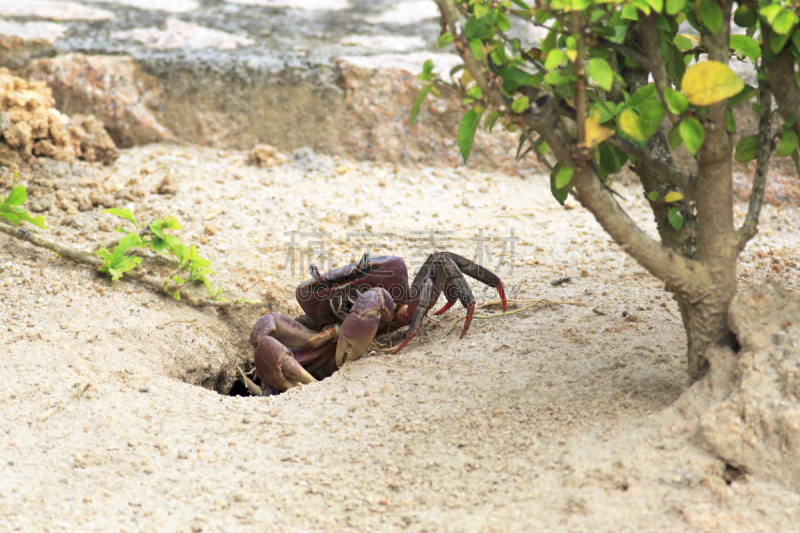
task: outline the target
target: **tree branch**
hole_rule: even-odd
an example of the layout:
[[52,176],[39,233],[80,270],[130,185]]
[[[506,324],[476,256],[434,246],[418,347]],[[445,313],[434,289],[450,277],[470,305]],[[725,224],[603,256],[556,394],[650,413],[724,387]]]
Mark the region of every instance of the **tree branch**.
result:
[[[762,53],[764,70],[769,80],[770,89],[775,98],[778,107],[778,111],[784,120],[789,120],[790,116],[795,116],[794,130],[800,138],[800,92],[795,76],[795,60],[787,46],[776,60],[768,60],[767,56],[772,57],[772,54]],[[766,24],[762,24],[762,50],[768,50],[772,29]]]
[[618,135],[615,135],[606,140],[609,144],[635,158],[639,162],[649,167],[661,177],[666,182],[682,190],[686,196],[694,193],[695,183],[695,179],[691,176],[685,174],[677,168],[665,161],[651,156],[646,150],[623,138]]
[[747,243],[757,232],[757,228],[766,182],[771,152],[770,148],[771,140],[772,95],[768,89],[762,88],[759,97],[760,112],[759,121],[759,148],[747,214],[744,222],[738,232],[738,248],[741,253]]
[[[48,249],[67,259],[99,269],[105,263],[102,259],[94,255],[48,239],[39,234],[20,227],[15,227],[4,223],[0,223],[0,232],[32,244],[38,247]],[[172,295],[166,288],[169,281],[153,276],[149,276],[145,270],[132,270],[124,273],[125,277],[138,281],[161,293]],[[180,291],[181,301],[196,307],[232,308],[241,305],[234,302],[226,302],[204,299],[199,299],[182,288]]]
[[667,115],[672,125],[674,125],[679,121],[679,117],[669,112],[665,101],[664,94],[666,88],[671,88],[671,83],[669,79],[665,64],[657,29],[656,20],[657,14],[654,12],[647,16],[642,20],[640,34],[640,42],[645,52],[650,59],[652,65],[650,71],[652,75],[661,101],[667,111]]
[[601,37],[597,37],[596,41],[598,45],[617,51],[633,60],[643,67],[651,71],[655,70],[655,66],[647,56],[639,52],[624,44],[617,43]]
[[449,27],[460,56],[488,100],[518,124],[535,129],[547,142],[559,163],[575,169],[572,180],[582,203],[595,217],[605,230],[625,251],[645,268],[668,285],[679,297],[693,302],[699,293],[698,287],[710,281],[710,275],[706,266],[685,258],[661,245],[638,227],[617,203],[589,166],[576,166],[573,157],[575,141],[561,126],[556,110],[558,105],[551,96],[545,96],[534,102],[526,112],[519,114],[512,114],[508,103],[497,87],[491,85],[484,70],[473,54],[464,36],[459,14],[452,0],[435,0],[440,9],[443,22]]
[[647,270],[666,283],[667,287],[680,297],[692,300],[696,292],[695,288],[710,282],[709,274],[705,265],[683,257],[677,253],[664,247],[641,230],[624,211],[588,168],[575,170],[572,181],[580,196],[580,202],[592,213],[603,228],[625,251]]

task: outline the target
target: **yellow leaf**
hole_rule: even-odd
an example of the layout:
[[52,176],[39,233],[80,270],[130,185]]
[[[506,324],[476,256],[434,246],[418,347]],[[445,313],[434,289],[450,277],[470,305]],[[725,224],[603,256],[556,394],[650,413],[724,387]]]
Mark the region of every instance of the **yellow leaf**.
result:
[[577,50],[566,50],[565,52],[567,56],[571,62],[574,62],[577,57]]
[[466,87],[474,80],[469,70],[468,69],[464,69],[460,82],[463,87]]
[[680,200],[683,199],[683,195],[679,192],[673,191],[674,192],[670,192],[664,197],[664,201],[667,203],[675,202]]
[[648,139],[642,134],[639,125],[639,117],[637,113],[631,109],[626,109],[621,114],[619,118],[619,127],[625,133],[635,140],[643,141]]
[[585,122],[585,144],[587,148],[593,148],[615,134],[614,131],[610,129],[600,125],[597,121],[592,118],[587,118]]
[[700,106],[708,106],[726,99],[739,93],[745,87],[742,79],[723,63],[714,61],[706,61],[692,66],[685,72],[681,85],[682,91],[690,103]]
[[698,44],[702,44],[702,41],[700,37],[695,35],[687,34],[679,34],[679,36],[683,37],[689,40]]

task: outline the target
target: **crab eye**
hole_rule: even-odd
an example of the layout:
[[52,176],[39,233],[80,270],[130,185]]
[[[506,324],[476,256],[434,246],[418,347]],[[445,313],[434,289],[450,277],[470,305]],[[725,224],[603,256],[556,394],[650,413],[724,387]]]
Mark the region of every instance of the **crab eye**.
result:
[[322,282],[323,280],[319,273],[319,272],[315,264],[311,264],[309,268],[310,273],[313,279],[314,279],[319,282]]
[[357,269],[362,271],[365,270],[368,264],[370,259],[369,254],[365,252],[358,264]]

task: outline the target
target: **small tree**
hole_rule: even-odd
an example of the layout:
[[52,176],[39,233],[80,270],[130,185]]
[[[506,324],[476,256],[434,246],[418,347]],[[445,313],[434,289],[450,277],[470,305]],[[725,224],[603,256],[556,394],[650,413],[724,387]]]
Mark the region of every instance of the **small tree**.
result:
[[[533,5],[521,0],[436,0],[441,13],[440,47],[453,44],[464,63],[451,73],[452,84],[435,79],[428,61],[420,77],[428,83],[417,98],[410,118],[413,124],[425,95],[442,87],[458,91],[470,107],[459,126],[458,145],[466,162],[481,118],[489,131],[500,121],[509,131],[520,131],[518,157],[532,151],[551,168],[550,184],[553,195],[562,204],[570,190],[628,255],[661,280],[678,301],[688,341],[688,370],[692,378],[700,378],[709,368],[704,351],[713,344],[733,345],[735,340],[727,325],[727,309],[736,291],[736,258],[756,232],[771,152],[792,158],[797,166],[800,104],[796,66],[800,57],[800,32],[797,14],[798,0],[744,0],[716,0],[536,0]],[[605,182],[629,161],[639,178],[656,220],[662,243],[653,240],[634,223],[615,200]],[[733,226],[732,159],[741,162],[757,159],[747,217],[740,229]],[[743,139],[734,147],[730,137],[736,127],[731,109],[758,97],[752,108],[759,118],[758,134]],[[529,48],[511,32],[511,18],[547,30],[539,48]],[[750,61],[757,69],[757,87],[747,85],[727,65],[732,61]],[[672,152],[682,143],[698,165],[695,177],[676,168]],[[780,133],[773,135],[773,95],[783,124]],[[701,37],[680,33],[684,21],[696,30]],[[732,35],[731,18],[739,30]]]

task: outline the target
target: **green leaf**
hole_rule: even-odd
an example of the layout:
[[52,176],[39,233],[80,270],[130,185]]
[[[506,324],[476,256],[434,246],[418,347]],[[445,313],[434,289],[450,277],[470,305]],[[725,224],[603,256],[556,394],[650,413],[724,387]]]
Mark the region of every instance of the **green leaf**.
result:
[[601,58],[593,58],[588,61],[587,66],[587,70],[590,77],[597,85],[607,92],[611,91],[613,84],[613,72],[607,61]]
[[493,35],[495,31],[494,26],[496,15],[494,11],[489,11],[487,14],[479,18],[475,16],[470,17],[465,26],[465,34],[468,39],[487,39]]
[[668,135],[668,141],[670,149],[674,150],[682,143],[682,139],[680,133],[680,128],[679,124],[672,127]]
[[21,210],[17,214],[21,220],[29,223],[38,227],[42,229],[46,229],[45,221],[44,217],[40,215],[35,217],[31,217],[31,216],[27,211]]
[[682,227],[684,222],[684,218],[678,208],[674,207],[669,210],[668,215],[668,221],[673,228],[677,231],[680,231]]
[[465,163],[466,163],[470,154],[476,131],[480,121],[481,115],[473,109],[464,115],[459,126],[458,135],[458,142],[459,148]]
[[485,49],[482,40],[478,39],[470,39],[469,44],[471,50],[475,56],[476,60],[480,62],[484,61],[486,58]]
[[675,44],[670,42],[665,39],[661,39],[662,48],[662,52],[665,56],[667,69],[670,80],[677,86],[679,87],[686,70],[686,65],[685,60],[679,48]]
[[562,64],[567,60],[567,56],[565,52],[559,49],[552,49],[548,54],[544,64],[545,69],[552,70],[558,67]]
[[730,48],[732,49],[741,55],[750,59],[754,62],[761,57],[761,50],[757,42],[753,38],[746,35],[731,35],[730,40]]
[[498,73],[503,79],[503,87],[505,91],[510,92],[526,84],[531,77],[531,75],[524,71],[514,67],[506,67],[499,69]]
[[523,97],[516,100],[511,103],[512,110],[516,113],[522,113],[526,111],[530,106],[528,96]]
[[704,140],[704,129],[701,123],[694,117],[690,117],[681,121],[679,127],[680,135],[686,146],[688,152],[693,156],[696,154],[702,145]]
[[499,118],[503,116],[503,113],[499,111],[492,111],[489,115],[485,121],[484,120],[484,125],[485,129],[491,133],[494,126]]
[[665,88],[664,94],[664,98],[671,113],[675,115],[681,115],[688,107],[688,101],[683,94],[670,88]]
[[654,190],[647,194],[648,199],[652,202],[657,202],[659,197],[659,193],[658,192]]
[[663,0],[646,0],[647,4],[657,13],[661,13],[663,9]]
[[557,163],[550,175],[550,186],[551,192],[554,198],[563,206],[569,192],[567,188],[560,188],[556,187],[556,176],[562,167]]
[[782,157],[788,156],[793,153],[794,153],[798,145],[798,137],[794,130],[788,129],[784,129],[781,133],[780,142],[780,146],[775,156]]
[[133,214],[129,209],[125,208],[111,208],[103,211],[103,213],[107,213],[121,217],[133,223],[136,228],[140,228]]
[[674,15],[682,11],[686,4],[686,0],[667,0],[666,7],[666,11],[668,15]]
[[643,103],[638,106],[639,116],[639,129],[645,138],[649,138],[659,130],[664,114],[664,110],[662,105],[657,99],[652,99]]
[[797,15],[791,11],[783,8],[771,22],[771,25],[774,32],[783,35],[788,35],[790,30],[793,28],[798,19]]
[[780,3],[771,3],[760,8],[760,15],[769,22],[771,25],[775,18],[780,14],[783,9]]
[[436,47],[438,49],[443,48],[453,43],[454,39],[452,33],[448,32],[439,36],[437,40]]
[[16,215],[11,213],[5,212],[0,212],[0,217],[2,217],[6,219],[14,226],[19,226],[20,222],[19,217]]
[[419,79],[423,81],[431,81],[434,77],[433,73],[432,73],[434,65],[433,66],[433,61],[429,59],[424,62],[422,71],[419,75]]
[[757,157],[758,153],[758,144],[759,140],[757,134],[740,139],[735,148],[734,159],[740,163],[744,163]]
[[561,166],[556,172],[555,175],[554,184],[557,189],[561,189],[565,187],[569,184],[571,180],[574,173],[574,169],[569,167],[565,167]]
[[412,108],[409,120],[409,126],[413,126],[414,123],[418,115],[423,101],[428,94],[432,89],[434,85],[431,83],[426,85],[421,89],[417,95]]
[[716,35],[721,29],[723,25],[723,14],[722,9],[716,0],[701,0],[700,12],[703,24],[712,34]]
[[621,14],[622,19],[630,20],[634,20],[634,21],[638,20],[638,12],[636,6],[631,4],[627,4],[623,6]]
[[567,69],[562,69],[549,72],[545,75],[545,81],[549,84],[553,86],[558,86],[567,84],[575,80],[575,77],[572,75],[567,75],[563,72]]
[[781,51],[788,40],[790,36],[788,34],[782,35],[776,32],[772,32],[770,35],[770,39],[769,46],[770,44],[770,49],[773,53],[777,54]]
[[736,124],[732,113],[729,108],[726,113],[726,130],[730,133],[735,133],[736,129]]
[[730,107],[735,107],[744,103],[749,100],[753,97],[759,93],[759,89],[753,87],[748,85],[744,85],[746,86],[737,94],[729,98],[728,102]]
[[17,186],[13,187],[11,193],[4,199],[2,203],[15,206],[23,204],[27,199],[27,194],[26,190],[24,186]]
[[747,27],[754,26],[758,21],[758,12],[754,5],[746,5],[740,4],[734,15],[734,22],[741,27]]

